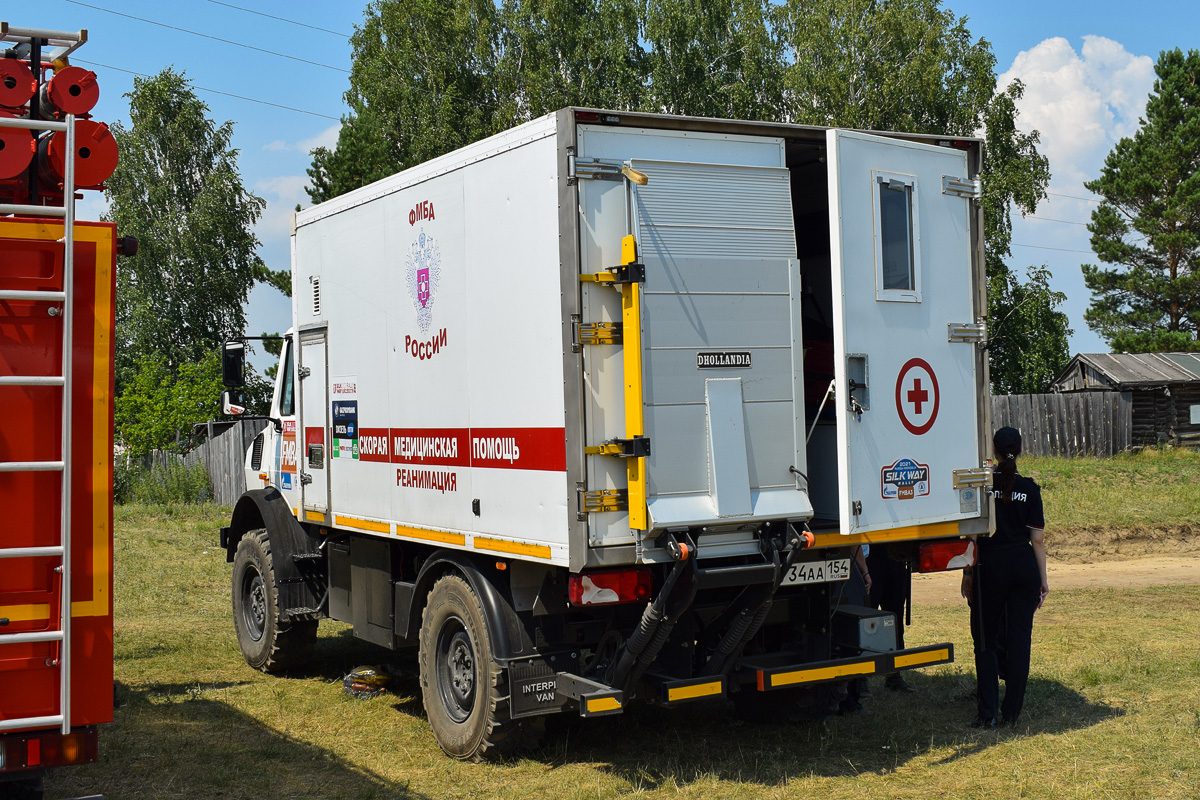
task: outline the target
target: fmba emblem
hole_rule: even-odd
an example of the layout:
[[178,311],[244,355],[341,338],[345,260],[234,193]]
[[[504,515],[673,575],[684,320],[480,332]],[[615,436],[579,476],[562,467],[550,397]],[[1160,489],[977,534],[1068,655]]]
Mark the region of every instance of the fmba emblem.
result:
[[422,333],[427,333],[432,323],[432,309],[440,282],[440,249],[434,238],[426,234],[422,229],[412,244],[406,257],[406,283],[408,292],[413,301],[419,327]]

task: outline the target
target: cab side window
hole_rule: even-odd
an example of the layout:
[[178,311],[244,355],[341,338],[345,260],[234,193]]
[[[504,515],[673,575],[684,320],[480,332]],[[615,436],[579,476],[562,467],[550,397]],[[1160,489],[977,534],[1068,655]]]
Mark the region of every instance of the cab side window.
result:
[[293,352],[292,343],[289,339],[285,344],[285,356],[282,367],[283,371],[283,379],[280,397],[280,415],[286,417],[295,415],[294,388]]

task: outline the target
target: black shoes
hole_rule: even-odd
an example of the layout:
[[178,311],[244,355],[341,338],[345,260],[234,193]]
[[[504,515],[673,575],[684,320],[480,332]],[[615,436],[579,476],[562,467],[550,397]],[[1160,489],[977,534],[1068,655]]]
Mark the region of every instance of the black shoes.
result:
[[998,721],[997,718],[993,717],[986,719],[978,715],[970,724],[970,728],[985,729],[995,729],[1001,726]]

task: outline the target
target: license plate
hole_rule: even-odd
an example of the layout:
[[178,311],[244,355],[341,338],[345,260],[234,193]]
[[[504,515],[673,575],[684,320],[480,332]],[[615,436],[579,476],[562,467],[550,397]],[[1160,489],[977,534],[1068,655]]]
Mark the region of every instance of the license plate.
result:
[[824,560],[799,562],[792,566],[783,581],[783,585],[811,584],[847,580],[849,576],[850,564],[850,558],[837,558]]

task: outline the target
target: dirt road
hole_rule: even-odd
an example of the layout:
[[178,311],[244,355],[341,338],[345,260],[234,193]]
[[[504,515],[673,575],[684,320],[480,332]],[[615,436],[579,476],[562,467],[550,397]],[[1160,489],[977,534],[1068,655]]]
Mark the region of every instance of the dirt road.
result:
[[[1200,585],[1200,556],[1177,556],[1156,556],[1123,560],[1108,560],[1091,563],[1058,563],[1052,559],[1047,567],[1051,592],[1075,588],[1115,587],[1132,588],[1165,585]],[[913,608],[930,605],[964,603],[959,592],[961,572],[954,572],[913,575]]]

